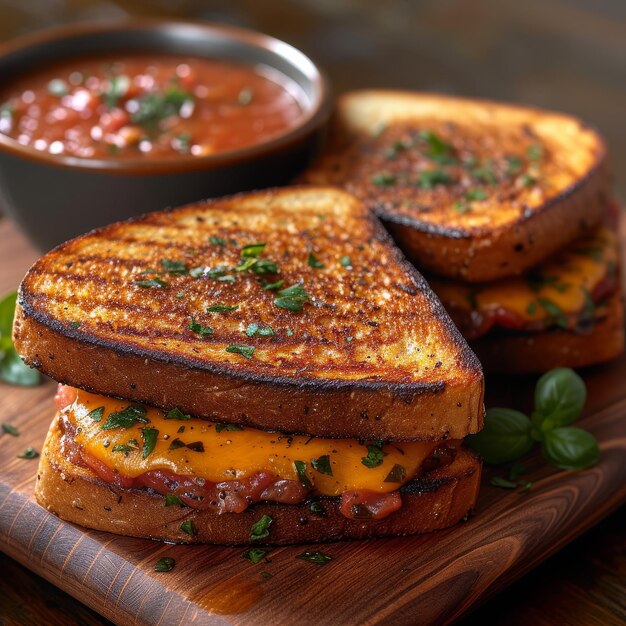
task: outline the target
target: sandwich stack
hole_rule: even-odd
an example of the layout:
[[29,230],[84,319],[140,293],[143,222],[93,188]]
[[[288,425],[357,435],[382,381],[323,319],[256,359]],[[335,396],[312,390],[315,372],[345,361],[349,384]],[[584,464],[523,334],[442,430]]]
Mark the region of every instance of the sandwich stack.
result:
[[384,223],[405,254],[421,270],[488,372],[515,373],[542,372],[558,366],[580,367],[618,357],[624,347],[623,305],[619,276],[619,254],[616,230],[620,211],[611,197],[604,142],[598,134],[578,120],[565,115],[518,106],[407,92],[363,91],[345,95],[338,104],[328,148],[303,177],[304,182],[339,185],[360,198]]
[[61,245],[36,262],[20,285],[13,343],[25,361],[61,383],[56,397],[58,409],[42,453],[36,489],[37,501],[62,518],[98,530],[178,542],[249,543],[286,543],[409,534],[444,528],[462,520],[475,505],[480,481],[481,461],[461,444],[463,436],[481,430],[483,418],[483,374],[479,363],[420,274],[404,258],[379,223],[357,199],[335,188],[305,187],[249,194],[152,214],[100,229]]

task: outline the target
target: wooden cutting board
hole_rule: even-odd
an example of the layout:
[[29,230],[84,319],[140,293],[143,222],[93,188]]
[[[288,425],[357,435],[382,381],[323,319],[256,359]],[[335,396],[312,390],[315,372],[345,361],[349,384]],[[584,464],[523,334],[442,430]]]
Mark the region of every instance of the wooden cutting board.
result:
[[[490,470],[486,474],[475,516],[455,528],[426,536],[328,544],[320,548],[334,559],[324,567],[294,558],[314,545],[272,549],[268,562],[253,565],[241,557],[242,548],[173,546],[86,530],[61,521],[38,506],[32,497],[38,460],[22,460],[15,457],[29,445],[40,451],[54,408],[52,401],[54,387],[51,381],[33,390],[1,385],[0,422],[9,422],[19,429],[21,436],[0,435],[0,550],[118,624],[191,624],[416,624],[445,623],[457,619],[540,563],[626,501],[626,358],[584,371],[590,397],[581,424],[597,436],[602,452],[600,465],[583,472],[561,472],[548,467],[537,454],[524,461],[534,487],[525,495],[489,486]],[[0,294],[14,288],[36,255],[6,220],[0,223]],[[535,379],[493,379],[488,380],[488,402],[527,409]],[[154,563],[163,555],[175,558],[176,568],[168,573],[154,573]]]

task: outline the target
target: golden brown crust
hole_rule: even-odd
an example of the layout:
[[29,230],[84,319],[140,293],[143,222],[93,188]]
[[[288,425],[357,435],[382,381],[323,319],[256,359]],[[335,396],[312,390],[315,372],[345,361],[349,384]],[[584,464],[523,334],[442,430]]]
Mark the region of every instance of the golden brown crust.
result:
[[[524,272],[598,223],[607,200],[608,182],[605,145],[599,135],[575,118],[556,113],[523,107],[430,94],[389,91],[357,91],[343,96],[338,104],[331,141],[326,151],[302,178],[305,182],[340,185],[361,199],[382,219],[406,255],[420,267],[438,274],[474,282],[491,280]],[[414,182],[415,170],[433,165],[413,150],[401,150],[391,162],[378,155],[373,147],[385,140],[376,137],[376,127],[386,123],[388,128],[401,127],[400,135],[407,136],[407,127],[414,131],[435,130],[453,145],[459,155],[469,152],[486,162],[493,160],[503,163],[497,185],[479,184],[462,168],[455,173],[461,177],[456,184],[424,189]],[[526,187],[519,175],[508,177],[501,173],[509,154],[519,155],[524,167],[529,167],[525,154],[534,141],[543,146],[545,154],[536,186]],[[398,180],[403,179],[405,170],[411,172],[406,183],[384,186],[374,186],[372,175],[382,168],[399,171]],[[487,196],[467,211],[455,210],[469,188],[478,186]]]
[[541,373],[557,367],[568,367],[577,368],[604,362],[618,357],[624,350],[624,314],[622,294],[618,291],[611,297],[605,318],[595,323],[590,332],[584,333],[562,330],[556,330],[534,333],[512,333],[502,332],[490,334],[470,343],[481,361],[486,372],[493,374],[516,374]]
[[[249,194],[150,215],[95,231],[58,247],[33,266],[22,283],[14,328],[15,347],[27,362],[58,381],[97,392],[170,409],[175,406],[196,416],[275,430],[334,437],[379,438],[393,440],[459,438],[479,430],[482,423],[483,379],[479,363],[422,277],[404,259],[378,223],[357,200],[337,189],[306,187]],[[267,242],[266,258],[278,260],[285,286],[302,281],[314,300],[299,313],[286,312],[272,304],[277,293],[263,290],[254,274],[237,274],[235,285],[186,275],[165,275],[167,288],[140,288],[134,284],[146,267],[158,267],[163,259],[184,260],[189,267],[229,265],[239,262],[240,246],[259,241]],[[244,332],[250,322],[268,324],[276,331],[272,337],[250,337]],[[188,328],[191,317],[216,329],[213,335],[200,337]],[[225,351],[229,343],[255,346],[253,359]],[[238,246],[209,245],[209,235],[238,238]],[[239,305],[237,310],[212,315],[204,312],[207,306],[218,304]],[[327,265],[317,270],[306,263],[309,248]],[[351,270],[339,264],[344,255],[351,255]]]
[[[306,503],[298,506],[267,503],[255,505],[242,513],[228,513],[220,515],[207,511],[197,511],[187,508],[164,506],[164,497],[140,490],[126,490],[104,483],[89,470],[71,464],[62,457],[58,419],[54,418],[41,457],[35,494],[38,502],[48,510],[65,520],[91,528],[123,535],[177,542],[232,544],[248,544],[252,524],[265,514],[272,516],[272,523],[267,544],[285,544],[414,534],[442,529],[457,523],[469,513],[475,505],[480,484],[481,464],[476,455],[464,448],[451,465],[410,484],[411,492],[402,494],[403,508],[379,521],[350,520],[339,513],[338,498],[320,498],[327,517],[312,514]],[[197,534],[191,537],[179,528],[184,520],[191,520]]]

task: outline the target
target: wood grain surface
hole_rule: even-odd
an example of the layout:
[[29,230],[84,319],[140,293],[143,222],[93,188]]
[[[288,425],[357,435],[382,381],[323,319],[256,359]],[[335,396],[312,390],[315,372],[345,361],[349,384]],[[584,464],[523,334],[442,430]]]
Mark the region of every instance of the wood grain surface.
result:
[[[526,495],[490,487],[488,470],[475,516],[458,527],[427,536],[329,544],[321,548],[334,559],[323,568],[294,557],[312,546],[277,548],[269,552],[268,561],[255,566],[241,557],[242,548],[173,546],[90,531],[63,522],[36,505],[32,496],[38,461],[15,458],[27,445],[40,449],[54,410],[52,381],[32,390],[3,386],[0,421],[8,421],[19,429],[21,436],[0,435],[0,550],[117,623],[162,624],[263,624],[267,623],[364,624],[427,624],[452,622],[514,581],[626,501],[626,387],[626,357],[612,364],[593,368],[584,372],[590,395],[582,425],[592,431],[601,442],[602,460],[596,468],[582,472],[557,472],[535,455],[524,461],[534,488]],[[31,260],[20,248],[10,225],[0,222],[0,290],[5,291],[15,285]],[[534,379],[516,381],[493,379],[489,381],[490,401],[522,408],[527,407]],[[176,558],[176,568],[170,573],[154,573],[154,563],[164,555]]]

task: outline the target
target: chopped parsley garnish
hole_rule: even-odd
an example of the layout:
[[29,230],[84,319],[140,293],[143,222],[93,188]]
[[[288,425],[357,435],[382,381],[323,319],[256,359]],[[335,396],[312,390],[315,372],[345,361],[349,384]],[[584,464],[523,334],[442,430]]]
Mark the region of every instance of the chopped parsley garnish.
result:
[[126,457],[132,451],[140,449],[139,448],[137,440],[133,438],[129,440],[126,444],[121,444],[117,445],[112,448],[112,452],[122,452]]
[[191,415],[185,414],[179,409],[175,407],[168,412],[165,416],[165,419],[172,419],[176,420],[185,421],[191,419]]
[[179,152],[184,153],[188,153],[190,149],[191,139],[191,133],[181,133],[175,137],[177,144],[177,148]]
[[184,104],[188,102],[193,103],[194,99],[192,94],[180,88],[179,86],[172,84],[162,92],[156,91],[147,93],[136,100],[138,106],[136,111],[132,113],[131,118],[133,123],[146,127],[153,127],[161,121],[169,117],[179,114]]
[[216,432],[229,431],[242,431],[243,427],[242,425],[226,423],[216,423],[215,428]]
[[317,471],[322,474],[333,476],[333,473],[330,461],[330,455],[323,455],[316,459],[311,459],[311,466]]
[[424,170],[419,173],[418,180],[418,185],[425,189],[431,189],[438,185],[446,185],[451,184],[455,181],[449,174],[442,170]]
[[260,258],[256,259],[256,263],[253,264],[251,268],[254,273],[259,274],[275,274],[279,273],[279,269],[277,263],[268,259]]
[[266,243],[256,243],[252,244],[242,247],[241,254],[242,258],[248,258],[252,257],[255,258],[259,256],[263,251],[266,246]]
[[301,554],[296,556],[296,558],[307,561],[313,563],[317,565],[325,565],[332,560],[332,557],[320,551],[306,551]]
[[275,334],[273,329],[269,326],[264,324],[254,323],[250,323],[245,332],[248,337],[259,336],[263,337],[272,336]]
[[134,281],[134,284],[139,287],[146,288],[164,288],[168,286],[168,283],[157,277],[152,279],[146,280],[140,280]]
[[2,423],[2,428],[3,432],[14,437],[18,437],[20,433],[19,432],[17,428],[11,424],[7,422],[3,422],[5,423]]
[[302,310],[305,303],[310,301],[310,297],[300,282],[296,284],[291,286],[278,292],[278,297],[274,300],[274,304],[280,308],[293,312],[299,312]]
[[505,172],[506,176],[512,176],[517,174],[521,171],[522,167],[522,161],[519,157],[514,155],[506,156],[507,166]]
[[187,535],[194,536],[198,533],[194,526],[192,520],[185,520],[180,526],[180,530],[187,534]]
[[178,299],[180,299],[184,298],[184,293],[180,292],[178,293],[177,293],[175,297]]
[[262,561],[268,552],[269,551],[256,548],[252,548],[242,553],[242,557],[248,560],[253,564],[257,564]]
[[33,459],[39,457],[39,452],[38,452],[31,447],[27,447],[22,453],[17,456],[17,458],[24,459]]
[[470,174],[474,180],[487,184],[494,185],[498,183],[498,179],[494,171],[491,167],[485,166],[481,166],[483,167],[478,167],[471,170]]
[[77,321],[73,321],[69,323],[72,328],[78,328],[81,326],[81,322]]
[[273,520],[269,515],[265,514],[258,520],[253,524],[251,528],[250,539],[251,542],[260,541],[268,537],[269,535],[269,529],[271,525]]
[[396,183],[397,179],[396,175],[390,173],[386,173],[382,172],[384,173],[379,173],[374,175],[371,180],[372,183],[377,186],[390,186]]
[[161,266],[164,272],[171,274],[175,274],[180,275],[187,273],[188,269],[185,263],[181,261],[175,261],[167,259],[161,259]]
[[313,485],[306,473],[306,462],[299,460],[295,460],[294,464],[300,483],[305,487],[310,489],[313,488]]
[[473,188],[468,190],[465,194],[465,198],[469,201],[479,201],[484,200],[489,196],[485,190],[478,188]]
[[66,81],[62,79],[54,79],[49,81],[47,86],[49,94],[59,97],[66,96],[69,92],[69,87]]
[[537,300],[540,305],[558,327],[565,329],[569,327],[568,319],[567,318],[559,306],[551,300],[547,298],[538,298]]
[[201,337],[205,337],[214,333],[214,330],[209,326],[203,325],[195,321],[194,317],[192,315],[191,321],[188,327],[189,329]]
[[419,132],[419,138],[428,145],[428,149],[424,154],[430,159],[441,164],[452,164],[456,162],[456,160],[453,155],[453,150],[452,146],[444,141],[435,133],[429,130]]
[[143,439],[142,452],[142,458],[145,459],[152,453],[155,447],[159,433],[159,430],[151,427],[144,427],[141,431],[142,441]]
[[210,313],[223,312],[227,312],[237,310],[239,305],[227,305],[218,304],[207,307],[206,312]]
[[382,450],[382,443],[379,442],[375,444],[370,444],[366,446],[368,452],[367,456],[361,458],[362,464],[369,468],[375,468],[383,463],[383,459],[386,454]]
[[277,290],[281,288],[284,282],[284,279],[279,279],[278,281],[271,283],[266,283],[262,285],[264,290]]
[[177,495],[172,493],[165,494],[165,506],[168,507],[175,506],[179,506],[183,507],[185,505],[181,499]]
[[254,353],[256,348],[253,346],[232,344],[226,347],[226,352],[238,354],[243,356],[247,359],[251,359]]
[[532,187],[536,184],[537,180],[536,178],[528,174],[524,174],[520,177],[521,183],[524,187]]
[[226,239],[216,236],[210,236],[208,240],[211,245],[218,246],[222,247],[226,245]]
[[104,414],[105,408],[104,406],[100,406],[90,411],[87,415],[87,417],[97,422],[101,421],[102,418]]
[[383,482],[401,483],[405,480],[406,476],[406,471],[405,467],[399,464],[395,464],[389,472]]
[[120,411],[110,413],[105,423],[101,426],[101,430],[108,430],[116,428],[129,428],[138,423],[148,423],[149,421],[146,417],[147,412],[146,408],[140,405],[131,405]]
[[526,309],[526,313],[529,315],[535,315],[535,314],[537,310],[537,303],[534,301],[530,301]]
[[124,75],[118,75],[110,78],[101,96],[103,102],[108,109],[115,107],[119,99],[126,95],[130,86],[130,80],[128,76]]
[[168,572],[172,570],[175,566],[175,560],[171,557],[161,557],[157,562],[154,567],[154,571],[159,572]]
[[343,256],[340,260],[340,264],[344,267],[348,268],[352,267],[351,257],[347,256]]
[[314,254],[310,253],[309,254],[307,258],[307,264],[311,267],[315,269],[322,269],[325,267],[324,263],[323,263],[316,258]]

